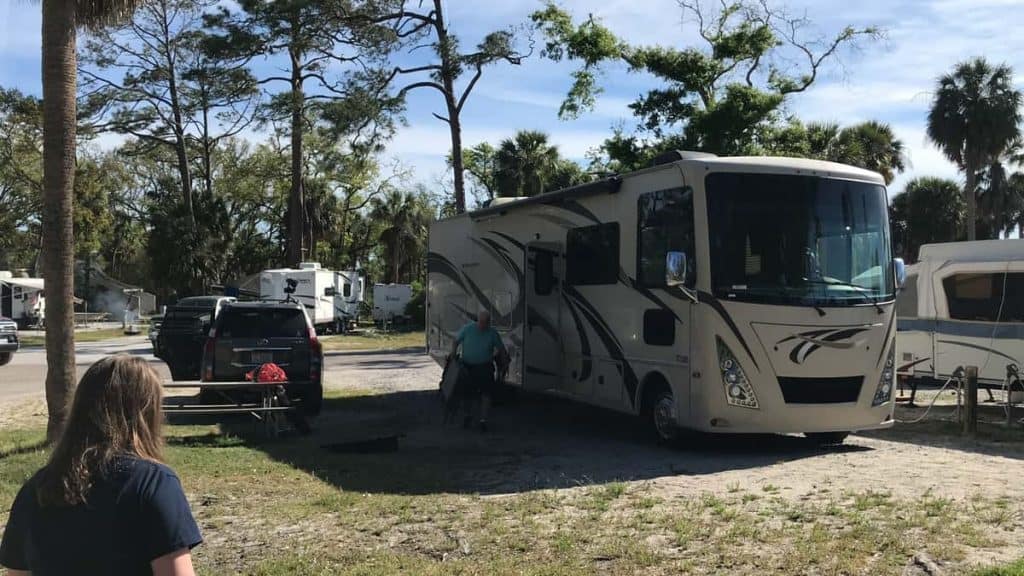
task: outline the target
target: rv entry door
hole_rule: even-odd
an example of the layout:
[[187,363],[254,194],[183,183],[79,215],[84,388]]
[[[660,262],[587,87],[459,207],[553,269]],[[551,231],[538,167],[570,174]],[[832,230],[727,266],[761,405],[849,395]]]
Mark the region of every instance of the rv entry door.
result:
[[559,388],[562,380],[563,354],[561,339],[561,308],[562,250],[560,244],[535,242],[527,244],[525,290],[526,299],[523,341],[523,388],[534,390],[549,390]]

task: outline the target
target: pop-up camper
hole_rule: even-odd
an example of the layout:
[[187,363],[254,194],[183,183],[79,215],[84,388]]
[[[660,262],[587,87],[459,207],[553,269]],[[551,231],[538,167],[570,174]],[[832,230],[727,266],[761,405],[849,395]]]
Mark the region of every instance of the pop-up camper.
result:
[[907,268],[907,282],[898,299],[898,375],[908,378],[931,378],[944,380],[952,376],[958,367],[975,366],[979,367],[979,383],[988,386],[1002,386],[1006,381],[1008,368],[1021,366],[1024,361],[1024,239],[1008,239],[921,245],[918,263]]
[[685,152],[661,157],[650,168],[524,199],[495,201],[488,207],[433,223],[429,234],[427,340],[430,355],[443,364],[456,332],[484,307],[511,354],[508,384],[644,416],[654,433],[667,440],[681,427],[717,432],[805,432],[825,442],[840,442],[847,431],[885,427],[893,423],[895,292],[903,267],[892,255],[884,180],[878,174],[846,165],[790,158],[724,158]]

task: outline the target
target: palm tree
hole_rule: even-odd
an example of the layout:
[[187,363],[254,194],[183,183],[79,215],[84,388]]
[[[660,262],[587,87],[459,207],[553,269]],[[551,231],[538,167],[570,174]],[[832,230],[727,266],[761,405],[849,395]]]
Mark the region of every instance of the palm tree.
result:
[[807,151],[810,157],[853,165],[880,173],[888,184],[892,182],[896,173],[903,172],[906,168],[904,145],[896,136],[888,124],[875,121],[868,121],[840,129],[836,123],[809,123],[806,128]]
[[42,0],[43,157],[42,249],[45,254],[42,265],[47,294],[46,335],[47,370],[46,393],[48,412],[47,439],[52,442],[59,436],[66,418],[69,400],[75,385],[74,326],[73,294],[74,287],[73,202],[74,176],[76,161],[76,104],[77,80],[76,27],[103,25],[130,15],[140,0]]
[[967,240],[976,239],[977,205],[977,177],[980,170],[1002,154],[1020,133],[1019,126],[1021,119],[1020,107],[1022,99],[1021,91],[1014,89],[1012,69],[1006,65],[993,66],[982,57],[957,64],[952,73],[939,78],[936,91],[928,118],[927,135],[949,159],[964,171],[966,183],[964,193],[967,209]]
[[916,261],[920,245],[930,243],[955,241],[962,238],[961,234],[964,226],[964,202],[958,185],[955,181],[932,177],[921,177],[908,182],[904,191],[893,197],[891,219],[893,227],[894,240],[899,252],[908,262]]
[[371,219],[384,224],[384,228],[379,232],[379,239],[385,251],[385,277],[388,282],[400,282],[403,278],[410,279],[419,273],[419,262],[426,244],[428,227],[432,216],[427,202],[422,196],[392,189],[382,197],[374,198]]
[[519,131],[513,138],[502,140],[496,155],[499,197],[533,196],[547,191],[549,182],[560,159],[557,147],[549,144],[547,134],[537,131]]

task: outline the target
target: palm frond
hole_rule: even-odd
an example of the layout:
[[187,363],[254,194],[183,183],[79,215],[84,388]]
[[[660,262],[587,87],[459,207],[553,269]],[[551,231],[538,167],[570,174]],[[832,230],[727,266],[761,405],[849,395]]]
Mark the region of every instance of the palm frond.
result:
[[76,0],[76,17],[79,25],[89,28],[96,28],[108,26],[124,22],[130,19],[136,8],[145,2],[145,0]]

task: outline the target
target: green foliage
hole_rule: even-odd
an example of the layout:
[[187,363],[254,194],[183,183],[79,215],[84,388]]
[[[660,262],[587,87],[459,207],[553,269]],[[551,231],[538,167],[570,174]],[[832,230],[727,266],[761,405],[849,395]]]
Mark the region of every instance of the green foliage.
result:
[[32,266],[38,243],[42,168],[41,103],[38,99],[23,94],[19,91],[0,88],[0,269],[6,269]]
[[384,276],[379,280],[386,283],[399,283],[422,279],[426,255],[428,226],[433,217],[433,208],[429,199],[422,191],[413,193],[391,188],[382,195],[373,198],[370,217],[381,225],[377,236],[382,252],[382,258],[384,262]]
[[421,282],[418,287],[414,284],[413,297],[406,306],[404,312],[405,316],[416,326],[421,326],[425,325],[426,317],[426,293],[422,286]]
[[987,162],[999,157],[1020,134],[1022,92],[1014,87],[1012,68],[1006,65],[993,66],[982,57],[956,64],[954,71],[939,78],[928,118],[927,133],[950,160],[966,171],[969,166],[978,169]]
[[965,206],[960,186],[952,180],[929,177],[923,177],[910,181],[903,192],[893,197],[890,216],[896,252],[909,262],[916,262],[919,247],[926,243],[947,242],[962,240],[965,220]]
[[586,176],[582,170],[575,162],[562,158],[556,146],[549,144],[547,134],[537,131],[524,130],[516,133],[514,137],[502,141],[495,153],[494,159],[496,167],[495,176],[499,197],[528,197],[581,183],[586,180]]
[[[631,46],[620,41],[603,25],[592,17],[576,25],[570,14],[550,2],[530,17],[547,38],[543,54],[555,61],[565,59],[581,62],[561,110],[562,117],[572,117],[592,108],[600,89],[595,79],[605,64],[618,61],[626,63],[632,72],[649,73],[664,84],[643,95],[630,107],[653,139],[634,138],[619,131],[604,146],[610,168],[635,169],[660,152],[677,147],[725,154],[744,154],[756,149],[763,134],[779,123],[779,111],[789,95],[806,90],[813,84],[820,69],[840,51],[864,37],[878,37],[878,29],[847,27],[822,42],[802,40],[801,34],[807,19],[789,17],[766,2],[740,0],[724,4],[715,12],[705,11],[699,3],[679,2],[686,15],[696,19],[699,33],[707,46],[682,48]],[[797,63],[784,69],[774,64],[783,60]]]
[[168,198],[161,199],[153,209],[150,234],[147,247],[148,256],[152,264],[151,271],[157,294],[167,299],[175,292],[177,297],[205,294],[216,280],[225,277],[226,267],[232,248],[229,218],[226,203],[219,198],[202,195],[197,197],[195,207],[195,224],[191,223],[183,204]]
[[[497,151],[490,143],[483,142],[463,150],[463,168],[469,177],[471,193],[479,204],[492,199],[499,194]],[[452,165],[452,158],[450,154],[447,160],[450,168]]]
[[762,139],[765,153],[776,155],[783,155],[812,158],[848,164],[880,173],[887,183],[891,183],[897,173],[903,172],[907,166],[903,143],[897,138],[889,125],[875,121],[869,121],[842,128],[835,123],[811,123],[806,125],[794,119],[787,124],[773,129],[766,133]]

